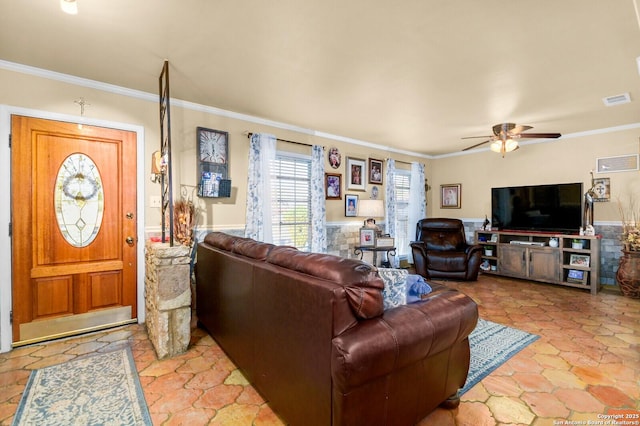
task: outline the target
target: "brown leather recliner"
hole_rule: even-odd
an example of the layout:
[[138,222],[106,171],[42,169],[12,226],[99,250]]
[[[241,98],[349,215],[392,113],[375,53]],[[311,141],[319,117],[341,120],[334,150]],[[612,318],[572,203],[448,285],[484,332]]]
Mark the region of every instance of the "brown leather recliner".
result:
[[418,220],[416,232],[416,240],[411,245],[416,272],[426,278],[447,278],[460,280],[473,281],[477,280],[478,271],[481,263],[482,249],[481,245],[469,245],[466,240],[463,223],[460,219],[440,218],[430,218]]

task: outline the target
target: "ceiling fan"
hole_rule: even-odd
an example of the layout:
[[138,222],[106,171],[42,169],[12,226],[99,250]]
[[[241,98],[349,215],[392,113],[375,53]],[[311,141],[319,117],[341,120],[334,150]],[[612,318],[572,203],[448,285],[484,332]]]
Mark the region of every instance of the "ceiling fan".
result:
[[517,125],[514,123],[501,123],[493,126],[492,128],[494,135],[490,136],[482,136],[464,137],[461,139],[484,138],[488,138],[487,140],[463,149],[465,151],[478,147],[488,142],[492,142],[490,147],[492,151],[501,153],[504,158],[505,152],[510,152],[519,148],[517,139],[524,138],[546,139],[547,138],[558,138],[562,135],[559,133],[522,133],[533,128],[532,126],[522,125]]

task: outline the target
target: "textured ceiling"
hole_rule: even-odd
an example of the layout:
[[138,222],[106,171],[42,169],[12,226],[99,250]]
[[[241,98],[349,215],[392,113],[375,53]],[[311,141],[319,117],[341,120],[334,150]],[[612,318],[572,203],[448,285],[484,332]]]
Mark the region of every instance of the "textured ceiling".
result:
[[[276,0],[78,0],[80,14],[73,16],[60,12],[58,0],[0,0],[0,59],[157,94],[158,77],[165,58],[171,62],[171,97],[402,150],[433,156],[456,152],[481,140],[460,140],[464,136],[489,135],[493,124],[511,122],[534,126],[533,132],[557,132],[568,134],[640,122],[640,77],[636,58],[640,56],[640,27],[633,0],[575,0],[526,2],[519,0],[407,0],[403,1],[359,0]],[[632,103],[606,108],[601,99],[629,91]]]

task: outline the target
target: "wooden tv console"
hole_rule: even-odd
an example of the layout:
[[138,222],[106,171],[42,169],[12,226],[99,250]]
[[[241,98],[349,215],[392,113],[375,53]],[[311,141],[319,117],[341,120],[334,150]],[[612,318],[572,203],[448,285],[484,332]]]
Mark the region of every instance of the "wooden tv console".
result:
[[[536,232],[504,231],[475,231],[475,242],[483,246],[483,251],[481,272],[486,273],[525,279],[590,290],[591,294],[596,294],[600,287],[600,236],[586,236]],[[559,246],[553,247],[549,245],[551,238],[556,238]],[[574,244],[574,239],[582,243],[581,248]]]

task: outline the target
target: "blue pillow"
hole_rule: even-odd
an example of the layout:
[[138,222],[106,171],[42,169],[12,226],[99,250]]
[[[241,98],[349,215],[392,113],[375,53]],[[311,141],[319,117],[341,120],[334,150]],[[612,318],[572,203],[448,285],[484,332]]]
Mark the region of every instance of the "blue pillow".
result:
[[407,287],[410,295],[419,296],[430,293],[433,290],[421,275],[413,274],[409,274],[407,278]]

